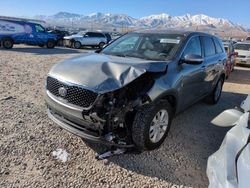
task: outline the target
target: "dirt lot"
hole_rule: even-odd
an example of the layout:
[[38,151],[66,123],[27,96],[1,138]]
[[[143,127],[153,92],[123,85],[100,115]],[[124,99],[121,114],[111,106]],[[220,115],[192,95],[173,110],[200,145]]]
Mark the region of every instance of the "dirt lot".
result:
[[[250,68],[236,68],[231,77],[225,84],[221,100],[217,106],[210,106],[200,102],[176,117],[173,122],[169,135],[163,145],[158,150],[139,154],[129,154],[113,157],[107,160],[97,161],[95,157],[96,151],[101,150],[99,146],[85,143],[79,138],[57,127],[47,116],[43,98],[44,92],[44,82],[49,69],[57,62],[63,59],[86,53],[86,50],[78,50],[59,48],[51,50],[25,46],[17,46],[13,49],[8,51],[0,49],[0,174],[0,187],[93,187],[207,187],[208,183],[206,175],[206,164],[208,156],[217,150],[225,134],[228,129],[215,127],[209,122],[223,110],[239,104],[250,91]],[[70,159],[64,163],[54,158],[51,153],[60,148],[67,151]]]

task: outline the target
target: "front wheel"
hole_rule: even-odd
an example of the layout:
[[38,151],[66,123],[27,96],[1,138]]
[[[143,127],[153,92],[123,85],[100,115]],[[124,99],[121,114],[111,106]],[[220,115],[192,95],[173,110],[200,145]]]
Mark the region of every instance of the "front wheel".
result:
[[141,107],[136,114],[132,127],[132,138],[134,143],[139,150],[152,150],[157,148],[162,144],[166,137],[169,131],[171,123],[173,116],[173,110],[171,106],[167,101],[163,100],[156,103],[148,104]]
[[54,40],[48,40],[46,44],[47,48],[49,48],[50,49],[55,47],[56,43],[56,41]]
[[82,45],[81,44],[79,41],[75,41],[74,44],[74,48],[79,49],[80,49]]

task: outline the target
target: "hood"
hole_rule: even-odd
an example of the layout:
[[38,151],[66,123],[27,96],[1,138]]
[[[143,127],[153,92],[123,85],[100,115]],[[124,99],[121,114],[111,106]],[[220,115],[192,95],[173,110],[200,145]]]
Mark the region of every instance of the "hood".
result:
[[127,58],[108,55],[98,54],[94,53],[90,53],[83,56],[76,57],[62,62],[57,64],[53,67],[49,73],[49,75],[59,80],[81,86],[98,93],[104,93],[118,89],[123,87],[134,80],[139,77],[143,74],[147,72],[164,72],[167,66],[167,62],[165,60],[164,62],[144,60],[135,58]]
[[84,36],[80,35],[79,35],[75,34],[77,35],[65,36],[64,39],[68,39],[81,38]]

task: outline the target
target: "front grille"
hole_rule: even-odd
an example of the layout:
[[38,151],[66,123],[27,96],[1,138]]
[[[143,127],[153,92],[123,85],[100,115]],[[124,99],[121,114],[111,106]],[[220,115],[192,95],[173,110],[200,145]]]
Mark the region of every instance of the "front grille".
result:
[[[93,92],[89,90],[84,89],[80,87],[75,86],[71,86],[59,81],[56,79],[51,77],[47,77],[47,90],[51,93],[56,96],[64,99],[70,103],[78,106],[86,108],[92,105],[96,99],[98,95],[98,94]],[[61,88],[67,89],[66,90],[66,95],[64,96],[60,95],[59,90]]]

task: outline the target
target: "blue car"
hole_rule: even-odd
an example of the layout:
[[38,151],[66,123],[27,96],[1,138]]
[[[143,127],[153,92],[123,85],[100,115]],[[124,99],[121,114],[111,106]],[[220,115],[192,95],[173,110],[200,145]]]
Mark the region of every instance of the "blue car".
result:
[[44,27],[40,24],[34,21],[36,21],[37,20],[33,20],[14,18],[4,17],[0,17],[0,43],[2,47],[6,49],[10,49],[12,48],[14,44],[21,44],[36,45],[42,47],[46,46],[48,48],[54,48],[57,43],[58,37],[57,35],[47,32]]

